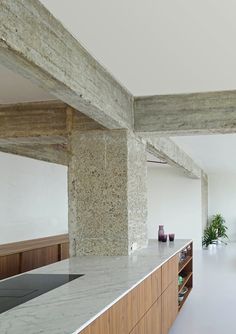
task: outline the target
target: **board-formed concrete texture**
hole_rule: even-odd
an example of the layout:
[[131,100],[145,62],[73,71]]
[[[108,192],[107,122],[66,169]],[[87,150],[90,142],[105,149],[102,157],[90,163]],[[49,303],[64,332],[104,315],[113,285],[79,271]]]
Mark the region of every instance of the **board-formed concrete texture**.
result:
[[90,55],[81,45],[45,7],[38,0],[0,0],[0,61],[5,66],[29,79],[44,89],[64,102],[87,115],[108,128],[133,128],[133,98],[131,94],[113,78],[113,76]]
[[[88,116],[102,125],[107,128],[124,128],[133,130],[134,126],[134,97],[85,50],[81,45],[45,7],[37,0],[1,0],[0,5],[0,60],[5,66],[29,79],[62,101]],[[178,166],[182,168],[182,163]]]
[[223,131],[227,132],[236,130],[236,119],[234,110],[236,103],[236,93],[232,92],[181,95],[177,97],[159,97],[135,98],[100,64],[96,61],[64,27],[38,0],[0,0],[0,63],[27,78],[62,101],[65,105],[66,110],[57,110],[57,117],[54,110],[47,110],[47,115],[41,115],[36,123],[38,112],[26,114],[18,123],[16,112],[14,120],[8,119],[7,124],[3,124],[0,139],[0,151],[8,148],[18,153],[68,165],[70,255],[127,255],[134,249],[144,247],[147,241],[146,218],[147,214],[146,191],[146,158],[145,149],[184,171],[190,177],[201,178],[202,171],[187,154],[169,139],[149,136],[152,131],[165,134],[195,133]]
[[0,145],[0,151],[3,152],[22,156],[34,159],[52,163],[68,166],[68,153],[67,146],[58,144],[52,145],[54,144],[47,145],[33,144],[29,144],[25,145],[16,143],[18,144],[12,144]]
[[181,169],[188,176],[192,178],[201,178],[202,171],[200,167],[176,144],[170,139],[166,137],[148,136],[143,135],[147,145],[147,149],[150,153],[159,158],[165,161],[170,165]]
[[209,134],[216,133],[236,133],[236,91],[220,91],[218,92],[183,94],[153,96],[139,97],[135,98],[134,105],[134,118],[135,130],[141,132],[154,132],[160,136],[177,135]]
[[71,159],[69,163],[68,177],[69,191],[69,220],[70,252],[71,256],[80,255],[127,255],[132,251],[131,247],[140,248],[147,244],[147,225],[146,216],[147,212],[146,187],[146,159],[145,144],[137,139],[126,130],[113,130],[72,132],[71,139]]
[[202,205],[201,203],[202,215],[202,231],[204,231],[208,221],[208,178],[207,174],[203,171],[202,170],[201,177],[201,197]]

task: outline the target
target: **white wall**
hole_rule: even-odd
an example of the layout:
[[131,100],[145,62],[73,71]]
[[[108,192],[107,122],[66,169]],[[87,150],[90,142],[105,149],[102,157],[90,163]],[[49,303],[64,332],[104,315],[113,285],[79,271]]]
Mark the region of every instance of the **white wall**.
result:
[[66,167],[8,154],[0,153],[0,244],[11,242],[36,238],[65,233],[68,231],[67,219],[67,169]]
[[229,229],[228,234],[231,240],[232,241],[236,241],[236,172],[234,173],[226,172],[228,173],[219,172],[221,173],[212,173],[208,174],[209,190],[209,217],[215,214],[220,213],[224,216],[227,225]]
[[200,248],[201,246],[201,231],[202,227],[201,216],[201,184],[200,180],[191,179],[185,176],[178,169],[167,166],[161,166],[156,164],[148,163],[148,234],[149,238],[156,238],[157,236],[158,225],[164,225],[166,233],[175,233],[177,238],[190,238],[194,240],[195,247]]

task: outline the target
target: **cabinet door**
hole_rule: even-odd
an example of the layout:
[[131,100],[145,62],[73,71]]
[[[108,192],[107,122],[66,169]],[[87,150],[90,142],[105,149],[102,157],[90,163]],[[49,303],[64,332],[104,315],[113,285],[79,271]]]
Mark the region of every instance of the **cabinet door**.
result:
[[0,259],[0,279],[3,279],[11,276],[16,275],[20,273],[20,256],[17,252],[17,254],[13,254],[5,256],[1,256]]
[[161,268],[153,273],[142,282],[128,294],[128,330],[131,330],[144,315],[150,308],[156,300],[160,297],[161,293]]
[[23,252],[22,255],[21,269],[23,273],[24,272],[38,268],[58,261],[58,246],[56,245],[54,246],[50,246],[33,250]]
[[68,259],[69,257],[69,243],[63,243],[59,245],[60,249],[60,260]]
[[162,292],[166,291],[165,290],[172,282],[177,280],[178,276],[178,272],[179,256],[177,255],[175,255],[162,266]]
[[100,316],[81,332],[79,333],[84,334],[129,334],[129,332],[127,328],[128,319],[127,314],[127,298],[126,296],[116,303],[109,309]]
[[162,295],[161,300],[162,298],[162,334],[167,334],[177,316],[178,310],[178,283],[177,278],[176,280],[172,282]]
[[162,334],[161,331],[162,326],[161,325],[161,298],[159,298],[152,306],[148,311],[133,329],[130,334]]

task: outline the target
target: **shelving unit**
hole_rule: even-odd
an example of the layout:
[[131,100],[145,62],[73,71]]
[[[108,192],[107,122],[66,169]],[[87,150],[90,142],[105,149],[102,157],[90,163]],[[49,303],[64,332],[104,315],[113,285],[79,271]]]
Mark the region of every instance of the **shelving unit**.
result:
[[180,285],[179,285],[178,290],[179,294],[181,292],[188,282],[189,280],[192,276],[192,272],[191,272],[183,279],[183,283]]
[[179,312],[182,307],[187,299],[192,289],[193,285],[193,246],[191,242],[186,248],[181,251],[179,255],[180,259],[184,256],[184,259],[179,261],[179,270],[178,274],[183,277],[183,282],[178,288],[178,292],[180,295],[185,287],[189,290],[184,294],[184,296],[183,300],[178,303],[179,307],[178,305]]

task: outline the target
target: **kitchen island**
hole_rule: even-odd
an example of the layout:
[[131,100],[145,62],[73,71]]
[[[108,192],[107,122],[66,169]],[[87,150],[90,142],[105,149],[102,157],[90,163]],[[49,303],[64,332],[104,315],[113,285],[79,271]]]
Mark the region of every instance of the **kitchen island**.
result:
[[[131,256],[82,256],[69,259],[38,269],[28,272],[31,274],[82,274],[85,275],[27,302],[1,314],[0,315],[0,334],[38,334],[68,334],[89,333],[88,325],[92,323],[125,297],[149,277],[164,265],[169,265],[170,259],[176,259],[175,264],[177,260],[179,252],[192,242],[189,240],[176,240],[170,243],[160,243],[151,239],[147,248],[135,251]],[[166,273],[167,273],[173,269],[166,267]]]

